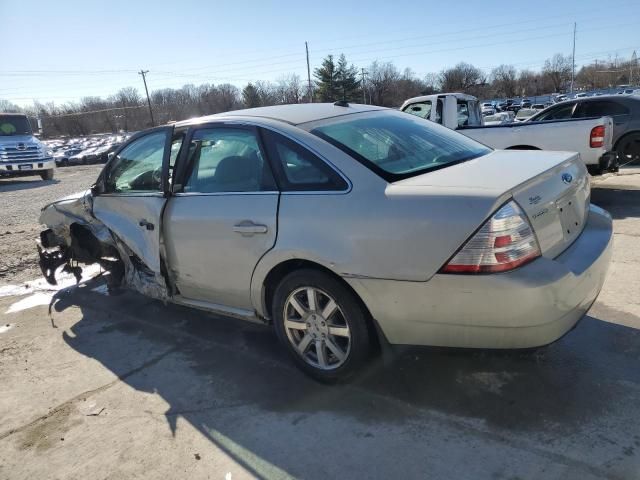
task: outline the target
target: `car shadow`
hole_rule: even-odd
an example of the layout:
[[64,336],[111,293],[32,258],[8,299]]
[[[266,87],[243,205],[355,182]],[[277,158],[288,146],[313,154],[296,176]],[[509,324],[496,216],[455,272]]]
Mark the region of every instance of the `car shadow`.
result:
[[60,182],[58,179],[44,180],[36,176],[33,176],[28,179],[21,179],[19,180],[11,178],[4,178],[0,177],[0,192],[7,192],[46,187],[50,185],[58,184]]
[[596,205],[608,211],[614,219],[620,219],[636,217],[640,217],[640,190],[634,190],[624,186],[620,186],[613,183],[610,185],[606,184],[594,185],[591,191],[591,202]]
[[[329,437],[314,419],[326,414],[357,423],[362,428],[353,435],[373,436],[373,427],[408,428],[426,415],[441,415],[463,424],[480,425],[497,433],[533,435],[549,442],[579,434],[622,405],[634,404],[632,383],[637,389],[640,373],[640,330],[609,322],[620,318],[640,324],[640,319],[611,309],[596,308],[574,330],[554,344],[535,352],[474,351],[431,348],[404,348],[385,361],[378,356],[351,383],[329,386],[317,383],[298,371],[279,345],[270,328],[147,299],[130,291],[114,296],[96,294],[92,289],[103,280],[94,280],[83,287],[57,293],[50,306],[54,316],[71,306],[80,308],[83,317],[63,335],[68,346],[97,361],[137,391],[155,393],[170,405],[165,413],[166,424],[174,435],[181,417],[257,477],[266,477],[261,465],[268,464],[295,476],[306,476],[297,454],[323,445],[329,448],[342,440]],[[640,414],[635,408],[634,417],[624,421],[637,424]],[[293,429],[296,433],[295,441],[284,439]],[[303,428],[315,431],[309,438],[301,433]],[[420,449],[405,455],[419,455]]]

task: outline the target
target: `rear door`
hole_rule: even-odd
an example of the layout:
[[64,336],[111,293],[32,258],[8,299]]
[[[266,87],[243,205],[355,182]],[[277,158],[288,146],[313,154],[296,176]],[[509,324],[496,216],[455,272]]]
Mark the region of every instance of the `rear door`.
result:
[[93,214],[106,226],[154,273],[160,274],[160,222],[166,199],[165,192],[168,187],[169,156],[171,149],[173,127],[163,127],[146,132],[130,141],[105,167],[99,181],[103,190],[94,197]]
[[613,138],[618,139],[625,131],[631,119],[631,110],[621,102],[610,100],[595,100],[579,103],[576,108],[573,115],[574,118],[583,118],[609,116],[612,117],[614,123],[613,128]]
[[219,122],[195,127],[187,134],[187,143],[177,166],[177,178],[173,194],[164,213],[163,230],[167,261],[171,275],[182,297],[238,309],[251,309],[250,292],[251,277],[258,261],[275,243],[277,231],[277,216],[279,195],[257,128],[249,125]]

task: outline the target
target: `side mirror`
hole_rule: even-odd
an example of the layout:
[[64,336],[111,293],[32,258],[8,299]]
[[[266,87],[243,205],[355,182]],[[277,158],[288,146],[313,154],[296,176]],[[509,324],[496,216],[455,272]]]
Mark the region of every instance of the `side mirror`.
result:
[[108,161],[111,161],[114,156],[115,156],[115,152],[112,152],[108,153],[107,157]]
[[97,182],[93,184],[90,189],[93,197],[99,196],[101,194],[105,193],[106,189],[105,180],[104,170],[99,176],[96,181]]

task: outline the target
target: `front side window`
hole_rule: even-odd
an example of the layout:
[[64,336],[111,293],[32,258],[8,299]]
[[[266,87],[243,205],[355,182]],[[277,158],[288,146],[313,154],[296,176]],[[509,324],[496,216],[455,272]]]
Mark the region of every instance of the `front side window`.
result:
[[254,131],[240,128],[214,128],[201,129],[195,132],[192,138],[189,154],[191,170],[184,188],[185,192],[209,193],[226,192],[250,192],[270,190],[274,188],[270,171],[262,155],[256,135]]
[[345,180],[327,164],[307,149],[279,134],[269,130],[264,130],[264,136],[270,158],[277,163],[277,167],[281,172],[280,178],[281,190],[286,191],[327,191],[346,190],[348,186]]
[[167,132],[155,132],[144,136],[134,141],[122,150],[109,165],[105,179],[106,193],[129,193],[162,191],[162,169],[165,144]]
[[414,176],[485,155],[492,150],[464,136],[429,122],[425,122],[414,117],[396,112],[383,111],[351,115],[329,119],[311,129],[311,133],[315,134],[341,149],[377,173],[388,181],[394,181]]
[[431,113],[432,105],[431,101],[426,101],[422,102],[419,102],[408,105],[403,111],[419,117],[425,119],[429,119]]

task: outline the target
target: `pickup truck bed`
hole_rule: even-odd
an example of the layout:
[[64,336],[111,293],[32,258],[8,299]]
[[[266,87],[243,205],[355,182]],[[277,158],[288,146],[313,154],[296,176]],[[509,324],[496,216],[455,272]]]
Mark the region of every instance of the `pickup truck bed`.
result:
[[[582,160],[592,171],[598,169],[603,171],[615,169],[616,161],[615,155],[612,151],[612,140],[613,122],[611,117],[599,117],[595,118],[556,120],[537,122],[524,122],[492,126],[459,127],[457,131],[486,145],[496,149],[532,149],[566,151],[579,152]],[[592,136],[595,136],[594,128],[604,126],[604,137],[595,147],[591,146]]]

